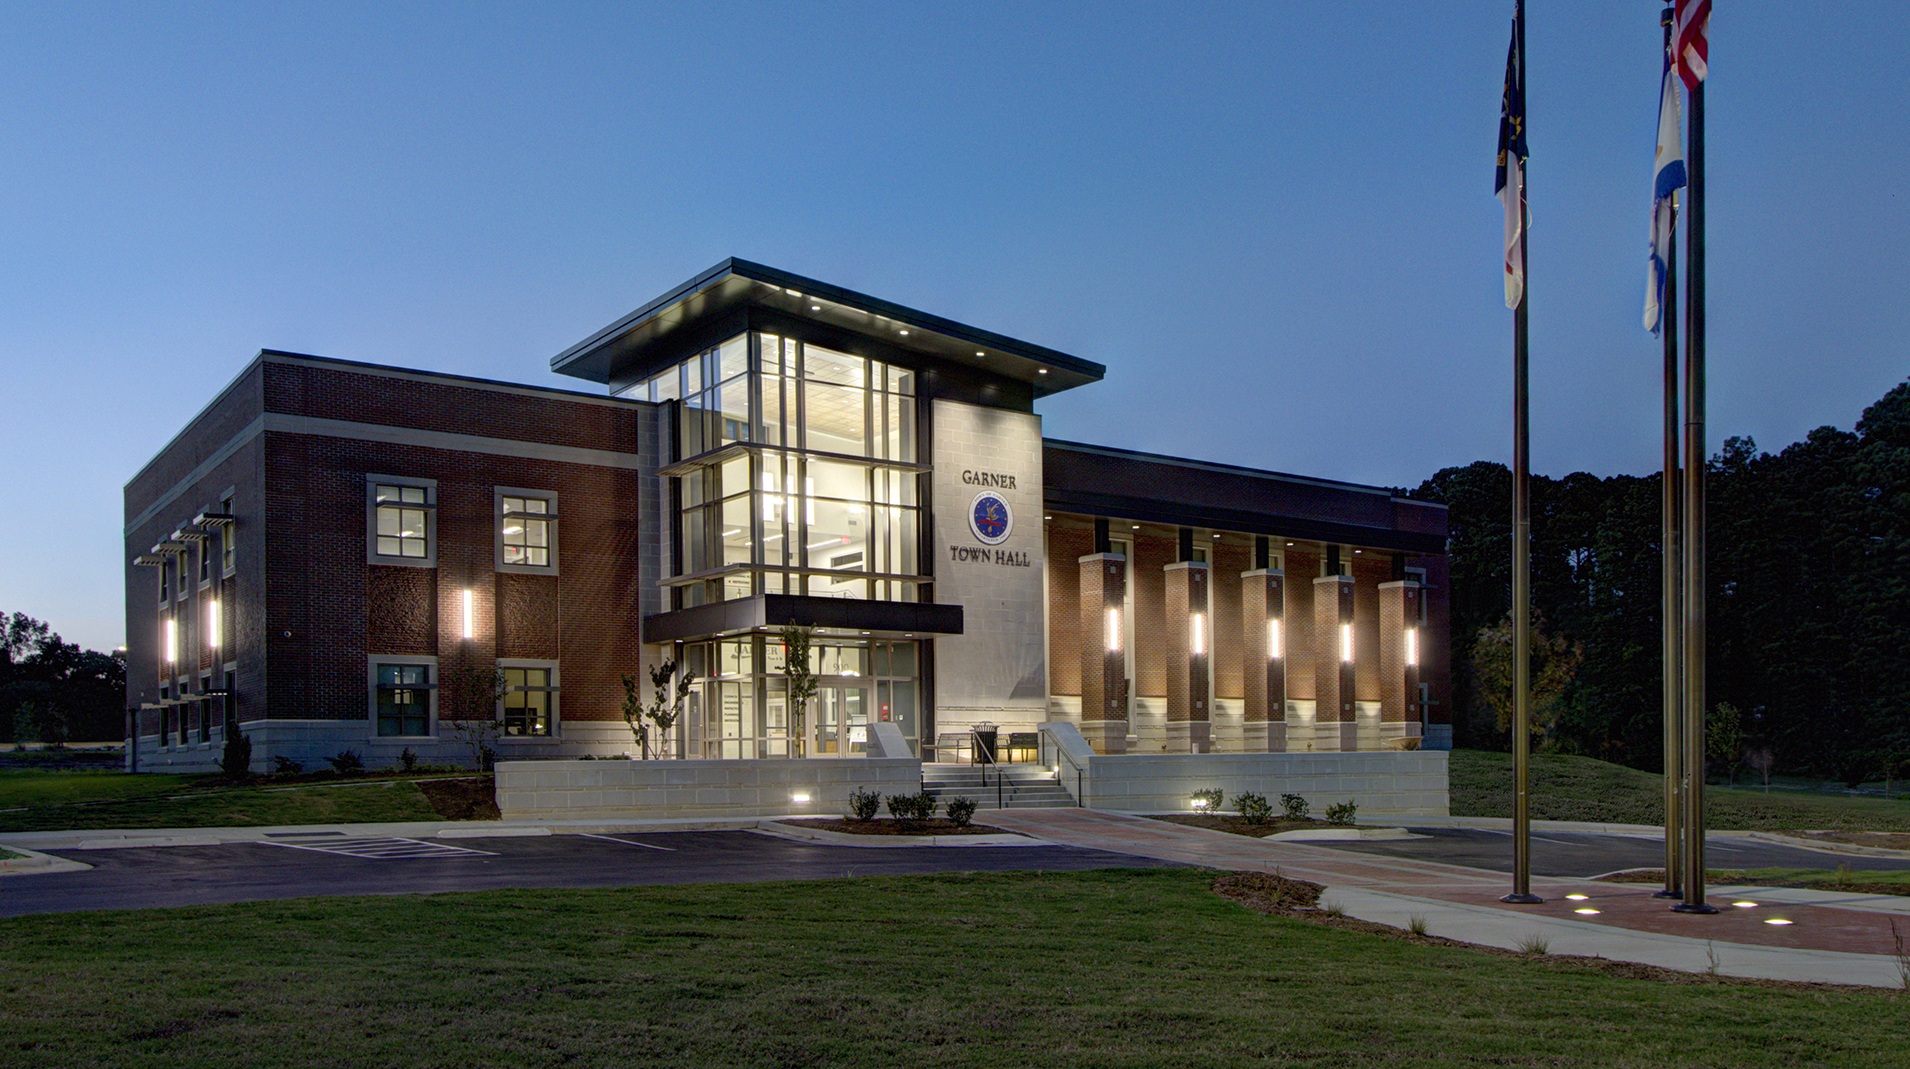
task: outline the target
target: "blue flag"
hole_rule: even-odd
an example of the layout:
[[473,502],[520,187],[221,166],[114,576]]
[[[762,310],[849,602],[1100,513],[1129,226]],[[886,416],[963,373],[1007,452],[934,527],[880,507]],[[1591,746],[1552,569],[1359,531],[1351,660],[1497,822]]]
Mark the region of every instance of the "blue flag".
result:
[[1645,328],[1657,335],[1660,331],[1668,265],[1675,254],[1673,194],[1687,183],[1681,144],[1681,112],[1678,82],[1674,75],[1671,54],[1667,50],[1661,82],[1661,100],[1654,171],[1654,193],[1650,241],[1649,273],[1643,320]]

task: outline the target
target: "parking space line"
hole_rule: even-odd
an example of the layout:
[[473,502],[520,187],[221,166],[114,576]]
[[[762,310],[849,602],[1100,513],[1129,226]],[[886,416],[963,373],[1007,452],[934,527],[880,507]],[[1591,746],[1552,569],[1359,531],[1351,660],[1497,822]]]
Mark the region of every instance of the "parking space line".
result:
[[442,857],[468,854],[472,855],[495,856],[493,852],[411,839],[392,837],[334,839],[305,843],[274,840],[260,840],[262,845],[372,859]]
[[589,833],[579,833],[584,837],[599,839],[666,852],[676,852],[675,848],[666,847],[627,840],[605,835]]

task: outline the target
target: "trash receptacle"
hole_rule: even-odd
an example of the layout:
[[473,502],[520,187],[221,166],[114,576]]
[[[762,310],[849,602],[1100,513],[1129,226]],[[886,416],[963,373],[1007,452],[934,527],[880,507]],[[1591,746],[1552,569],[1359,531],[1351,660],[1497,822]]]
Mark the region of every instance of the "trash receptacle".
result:
[[973,730],[976,737],[976,749],[973,760],[978,764],[991,764],[996,762],[997,727],[992,724],[978,724]]

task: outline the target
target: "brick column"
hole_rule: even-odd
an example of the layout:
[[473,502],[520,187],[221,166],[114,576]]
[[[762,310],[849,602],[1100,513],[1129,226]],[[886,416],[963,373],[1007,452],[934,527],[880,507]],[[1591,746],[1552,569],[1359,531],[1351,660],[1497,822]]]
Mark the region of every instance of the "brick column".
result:
[[1421,734],[1419,707],[1419,668],[1425,636],[1420,624],[1420,601],[1422,594],[1419,584],[1409,581],[1396,581],[1379,584],[1381,647],[1380,666],[1381,736],[1390,746],[1395,739],[1416,738]]
[[1262,569],[1242,573],[1242,633],[1244,697],[1244,748],[1249,752],[1281,752],[1286,749],[1285,700],[1286,659],[1285,646],[1291,637],[1284,631],[1285,587],[1283,571]]
[[1314,580],[1314,643],[1317,749],[1349,751],[1357,749],[1357,724],[1355,715],[1354,662],[1343,653],[1343,630],[1349,634],[1354,620],[1354,581],[1352,576],[1325,576]]
[[[1125,641],[1126,558],[1120,554],[1100,553],[1079,557],[1079,594],[1081,661],[1081,733],[1098,754],[1124,754],[1128,729],[1128,706]],[[1110,612],[1113,633],[1110,637]]]
[[1165,566],[1165,621],[1167,640],[1167,745],[1169,752],[1211,752],[1210,701],[1208,691],[1208,666],[1211,655],[1213,627],[1209,604],[1209,567],[1205,562],[1183,561]]

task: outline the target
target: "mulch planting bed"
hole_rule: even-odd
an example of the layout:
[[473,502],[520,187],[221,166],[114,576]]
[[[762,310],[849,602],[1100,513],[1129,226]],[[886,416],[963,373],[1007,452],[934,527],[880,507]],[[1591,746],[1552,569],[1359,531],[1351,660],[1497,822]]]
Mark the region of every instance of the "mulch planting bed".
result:
[[495,798],[494,776],[485,776],[463,779],[422,780],[415,783],[417,787],[438,814],[448,820],[500,820],[501,814]]
[[867,821],[853,821],[841,818],[810,818],[779,821],[780,823],[835,832],[865,835],[966,835],[1015,834],[999,828],[978,824],[960,827],[945,818],[938,818],[928,821],[907,822],[890,819],[878,819]]
[[1186,813],[1154,815],[1153,819],[1189,826],[1254,837],[1264,837],[1287,831],[1335,827],[1322,820],[1276,818],[1264,824],[1255,825],[1236,815]]

